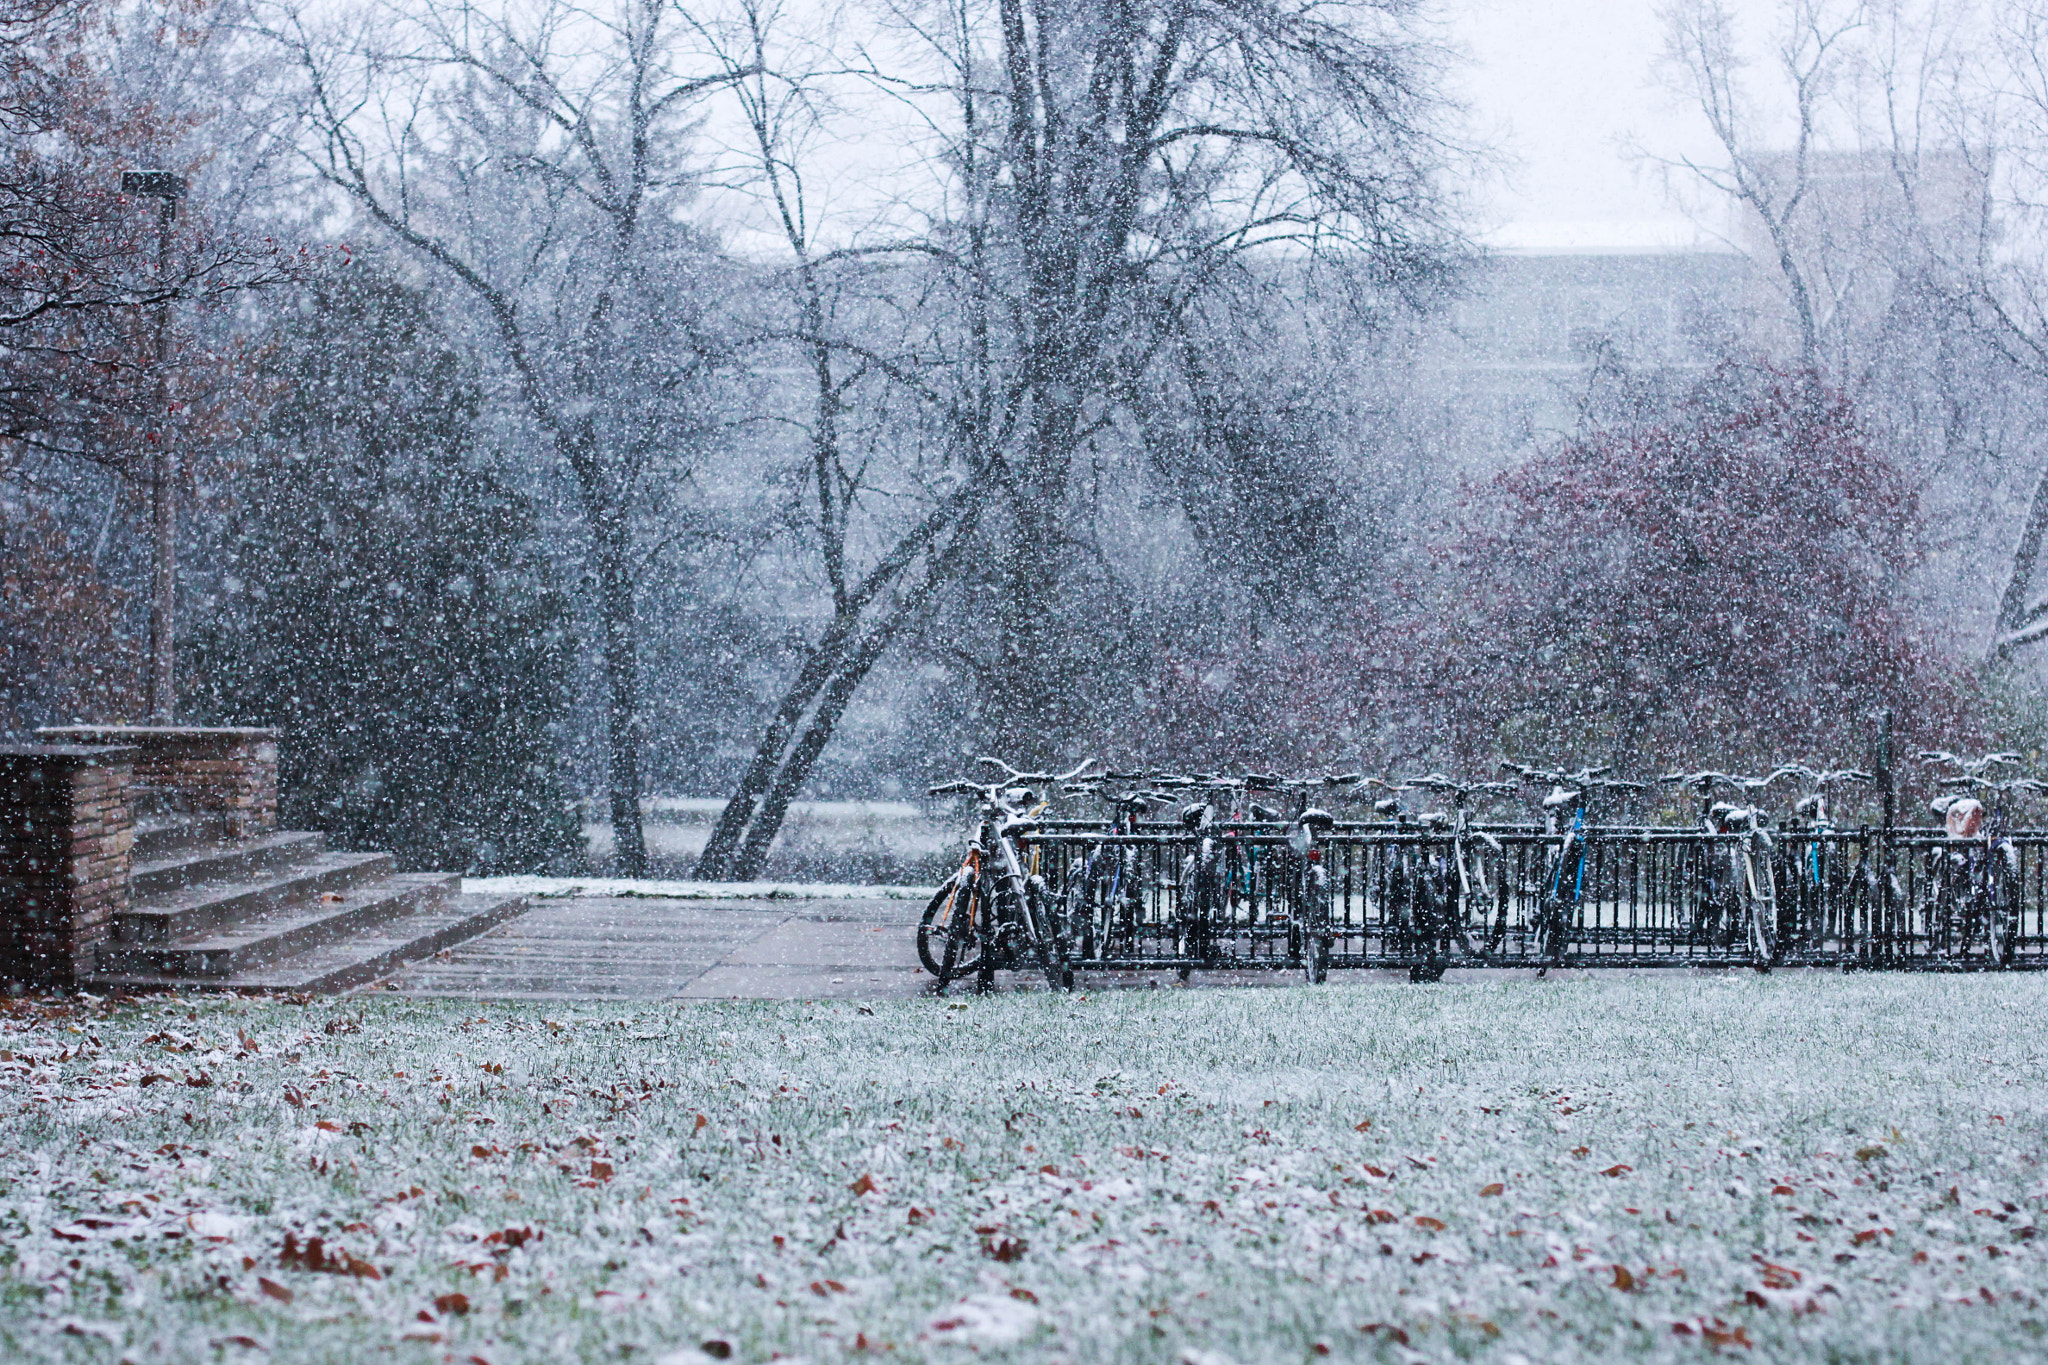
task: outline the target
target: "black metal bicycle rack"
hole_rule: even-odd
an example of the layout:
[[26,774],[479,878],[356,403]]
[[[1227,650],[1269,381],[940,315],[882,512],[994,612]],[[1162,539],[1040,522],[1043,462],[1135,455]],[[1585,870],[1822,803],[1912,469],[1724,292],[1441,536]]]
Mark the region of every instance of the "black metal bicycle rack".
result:
[[[1488,826],[1491,842],[1467,834],[1463,850],[1472,885],[1463,926],[1476,951],[1445,954],[1417,940],[1417,888],[1452,865],[1453,835],[1427,828],[1341,824],[1318,841],[1317,853],[1327,871],[1333,968],[1652,967],[1759,967],[1742,931],[1711,894],[1710,866],[1725,863],[1739,836],[1663,828],[1593,827],[1585,834],[1584,857],[1565,859],[1573,884],[1560,959],[1539,952],[1537,925],[1546,879],[1557,876],[1562,837],[1523,826]],[[2048,967],[2048,831],[2008,836],[2016,856],[2016,933],[2000,962],[1961,887],[1986,845],[1947,840],[1940,832],[1873,828],[1844,831],[1775,830],[1770,857],[1776,890],[1775,966],[1937,970],[2037,969]],[[1283,824],[1235,822],[1212,834],[1225,891],[1204,916],[1193,916],[1183,881],[1200,839],[1177,826],[1157,825],[1114,837],[1090,822],[1046,822],[1027,844],[1038,874],[1056,895],[1074,864],[1106,847],[1135,849],[1136,903],[1108,917],[1072,965],[1081,970],[1297,969],[1301,942],[1283,882],[1289,854]]]

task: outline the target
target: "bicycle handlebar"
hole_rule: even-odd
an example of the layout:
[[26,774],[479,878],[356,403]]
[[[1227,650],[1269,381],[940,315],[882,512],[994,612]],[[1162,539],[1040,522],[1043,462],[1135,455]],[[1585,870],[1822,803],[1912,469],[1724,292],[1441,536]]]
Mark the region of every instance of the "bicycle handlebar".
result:
[[1640,782],[1601,776],[1611,771],[1611,765],[1590,766],[1574,771],[1543,768],[1503,760],[1501,768],[1518,774],[1524,781],[1574,787],[1597,787],[1619,790],[1645,790],[1646,784]]
[[1918,756],[1923,762],[1949,764],[1959,769],[1963,775],[1974,778],[1980,777],[1989,769],[1995,766],[2018,766],[2023,760],[2023,756],[2016,752],[2002,751],[1985,754],[1975,759],[1968,759],[1948,751],[1929,750],[1920,752]]
[[1850,782],[1873,783],[1876,779],[1872,773],[1852,769],[1832,770],[1816,770],[1802,764],[1790,764],[1781,766],[1773,776],[1795,776],[1816,789]]
[[1761,778],[1747,777],[1710,770],[1687,773],[1666,773],[1657,779],[1660,783],[1688,785],[1705,795],[1718,785],[1726,785],[1751,795],[1758,794],[1781,777],[1789,775],[1790,769],[1782,767]]
[[1459,797],[1478,795],[1502,795],[1517,791],[1517,784],[1504,781],[1458,781],[1438,772],[1432,772],[1425,775],[1399,779],[1398,789],[1428,789]]
[[1066,773],[1028,773],[1020,771],[998,758],[983,756],[976,759],[979,764],[999,769],[1006,775],[1004,785],[1036,784],[1045,785],[1067,783],[1083,776],[1098,761],[1091,756]]

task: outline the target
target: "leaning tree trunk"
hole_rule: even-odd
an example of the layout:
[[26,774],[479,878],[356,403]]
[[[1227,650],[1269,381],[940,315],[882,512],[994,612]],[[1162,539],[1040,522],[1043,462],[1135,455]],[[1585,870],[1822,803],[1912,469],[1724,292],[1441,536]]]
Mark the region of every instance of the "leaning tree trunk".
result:
[[1995,662],[2010,656],[2018,647],[2039,639],[2048,632],[2040,629],[2048,619],[2048,603],[2029,611],[2028,602],[2044,538],[2048,531],[2048,466],[2044,468],[2035,485],[2028,516],[2015,549],[2007,585],[1998,612],[1989,659]]

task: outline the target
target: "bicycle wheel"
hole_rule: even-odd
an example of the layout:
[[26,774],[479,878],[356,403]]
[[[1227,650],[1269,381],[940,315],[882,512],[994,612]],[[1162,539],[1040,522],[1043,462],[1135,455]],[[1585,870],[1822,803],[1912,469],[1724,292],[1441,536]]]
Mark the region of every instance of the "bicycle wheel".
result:
[[2005,967],[2011,965],[2017,945],[2019,925],[2019,894],[2021,881],[2017,853],[2009,843],[1994,851],[1987,869],[1989,883],[1986,896],[1989,914],[1989,954],[1994,966]]
[[919,962],[938,980],[940,991],[951,981],[978,971],[982,953],[978,934],[984,917],[979,881],[962,872],[939,888],[924,911],[915,937]]
[[1747,943],[1753,966],[1760,970],[1768,969],[1775,959],[1778,945],[1778,906],[1772,866],[1768,856],[1757,856],[1756,851],[1745,845],[1741,860],[1743,876],[1738,888],[1746,901]]
[[1026,887],[1024,901],[1020,908],[1025,936],[1050,988],[1056,991],[1071,991],[1073,984],[1073,972],[1066,959],[1065,937],[1058,920],[1058,908],[1053,898],[1045,894],[1035,879]]
[[1319,865],[1305,864],[1295,883],[1297,887],[1296,904],[1290,908],[1293,921],[1298,927],[1301,960],[1305,978],[1309,984],[1320,985],[1326,982],[1331,955],[1332,941],[1330,927],[1328,879],[1326,871]]

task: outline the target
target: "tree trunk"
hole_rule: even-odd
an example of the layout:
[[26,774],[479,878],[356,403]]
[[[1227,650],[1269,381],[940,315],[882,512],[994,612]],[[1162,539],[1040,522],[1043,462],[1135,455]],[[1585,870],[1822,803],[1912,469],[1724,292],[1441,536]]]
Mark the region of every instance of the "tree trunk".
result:
[[593,518],[599,589],[607,704],[606,711],[609,802],[614,844],[614,866],[620,875],[637,879],[647,874],[647,859],[640,807],[640,758],[642,746],[634,593],[624,530],[614,517]]
[[734,879],[733,862],[762,796],[770,788],[793,733],[830,676],[847,629],[837,621],[822,641],[811,651],[797,679],[787,689],[750,762],[694,868],[694,876],[701,880],[718,881]]
[[2028,515],[2014,552],[2008,583],[1998,612],[1989,659],[1994,662],[2006,658],[2021,645],[2032,641],[2017,636],[2035,623],[2040,613],[2027,610],[2034,574],[2048,525],[2048,466],[2044,468],[2036,483]]

